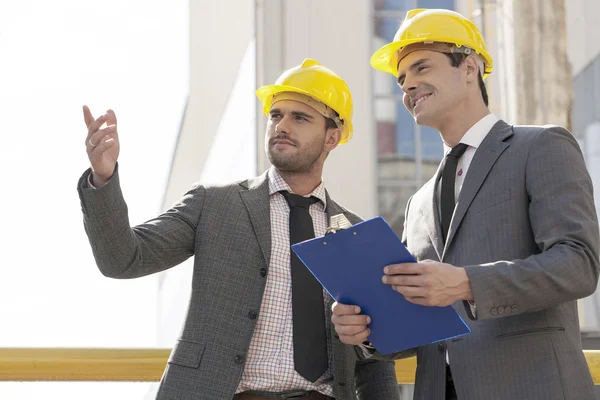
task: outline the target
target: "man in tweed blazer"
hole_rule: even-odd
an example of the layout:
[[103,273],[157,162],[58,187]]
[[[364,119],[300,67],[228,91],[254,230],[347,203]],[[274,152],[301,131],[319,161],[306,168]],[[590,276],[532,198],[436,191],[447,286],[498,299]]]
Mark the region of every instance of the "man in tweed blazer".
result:
[[[598,279],[598,249],[600,242],[591,181],[577,142],[566,129],[556,126],[511,126],[489,112],[483,78],[492,71],[492,63],[477,28],[461,15],[447,10],[414,10],[408,14],[393,43],[375,54],[372,60],[373,67],[395,74],[404,93],[404,104],[418,124],[440,130],[447,156],[434,176],[408,201],[403,239],[409,250],[421,262],[388,266],[381,278],[411,302],[428,306],[453,306],[473,330],[469,335],[417,348],[415,400],[457,399],[462,400],[591,400],[595,398],[591,376],[582,351],[576,300],[594,293]],[[334,320],[343,343],[360,343],[366,339],[364,316],[345,315],[348,307],[336,306]],[[452,43],[436,42],[437,37]]]
[[325,297],[321,311],[324,317],[328,364],[324,373],[314,381],[306,379],[297,372],[294,365],[291,322],[290,257],[288,222],[289,206],[280,191],[313,196],[320,201],[310,206],[315,236],[323,235],[332,216],[342,214],[353,224],[361,219],[334,202],[327,193],[321,180],[323,164],[329,152],[350,139],[352,131],[352,102],[349,90],[341,78],[314,60],[306,60],[302,65],[285,72],[275,85],[264,87],[257,91],[269,116],[266,134],[266,148],[273,167],[257,178],[223,186],[195,186],[173,207],[156,218],[132,228],[129,224],[126,204],[120,189],[117,162],[119,147],[115,113],[111,110],[95,120],[86,106],[83,114],[88,130],[86,145],[91,167],[80,179],[78,186],[84,217],[84,225],[99,269],[105,276],[121,279],[136,278],[168,269],[191,257],[195,256],[191,298],[184,327],[169,359],[157,396],[161,400],[284,399],[349,399],[394,400],[399,396],[393,361],[360,360],[358,352],[365,349],[341,343],[330,324],[332,300],[318,288],[318,296]]

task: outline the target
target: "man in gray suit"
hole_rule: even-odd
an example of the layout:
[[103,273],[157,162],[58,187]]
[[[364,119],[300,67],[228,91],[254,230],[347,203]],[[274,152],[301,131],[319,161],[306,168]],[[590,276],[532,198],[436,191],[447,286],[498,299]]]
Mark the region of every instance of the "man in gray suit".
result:
[[[407,205],[403,241],[419,263],[386,266],[381,278],[411,302],[427,306],[453,306],[473,331],[469,335],[417,348],[415,400],[459,399],[464,400],[583,400],[594,399],[593,384],[582,350],[576,300],[594,293],[598,279],[598,247],[600,242],[591,181],[577,142],[566,129],[556,126],[512,126],[490,114],[483,80],[492,70],[492,62],[477,28],[460,14],[446,10],[413,10],[408,13],[393,42],[374,54],[371,61],[374,68],[393,74],[404,92],[404,104],[417,123],[440,130],[446,155],[434,177],[412,196]],[[351,306],[335,304],[333,321],[343,343],[361,344],[368,338],[367,317],[356,313]],[[374,352],[371,357],[392,358],[398,355],[384,356]]]
[[290,244],[324,234],[330,217],[341,214],[354,224],[361,219],[329,198],[321,178],[324,162],[330,151],[352,138],[352,98],[346,83],[332,71],[309,58],[300,65],[285,72],[274,85],[259,88],[257,93],[269,118],[266,133],[266,150],[273,167],[257,178],[222,186],[195,186],[173,207],[155,219],[131,228],[128,220],[127,207],[120,189],[117,161],[119,150],[116,115],[111,110],[95,120],[86,106],[83,114],[88,130],[86,146],[92,168],[83,174],[78,185],[84,217],[84,225],[99,269],[105,276],[121,279],[136,278],[168,269],[191,257],[195,256],[191,298],[185,324],[169,359],[157,396],[161,400],[174,400],[345,399],[397,400],[399,393],[393,361],[362,360],[357,353],[366,350],[341,343],[330,324],[332,300],[290,250]]

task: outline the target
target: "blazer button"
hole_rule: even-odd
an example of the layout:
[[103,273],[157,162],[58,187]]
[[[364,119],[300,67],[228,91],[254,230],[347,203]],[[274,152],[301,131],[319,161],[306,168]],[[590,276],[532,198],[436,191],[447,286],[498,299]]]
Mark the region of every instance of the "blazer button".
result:
[[445,348],[443,344],[441,343],[438,344],[438,349],[440,352],[444,352],[445,350]]
[[245,360],[244,356],[240,355],[236,355],[234,359],[234,362],[239,365],[239,364],[243,364]]
[[510,306],[506,306],[504,310],[505,314],[508,314],[512,312],[511,308]]
[[496,314],[497,316],[498,312],[497,308],[494,307],[494,309],[493,307],[490,311],[491,315],[495,316]]
[[511,307],[511,311],[513,312],[517,312],[519,308],[518,305],[512,305]]
[[498,307],[497,310],[497,314],[500,315],[504,314],[504,307]]
[[261,277],[265,277],[267,274],[267,270],[265,268],[261,268],[260,271],[260,275]]
[[248,312],[247,317],[252,320],[256,319],[257,317],[257,313],[251,310],[251,311]]

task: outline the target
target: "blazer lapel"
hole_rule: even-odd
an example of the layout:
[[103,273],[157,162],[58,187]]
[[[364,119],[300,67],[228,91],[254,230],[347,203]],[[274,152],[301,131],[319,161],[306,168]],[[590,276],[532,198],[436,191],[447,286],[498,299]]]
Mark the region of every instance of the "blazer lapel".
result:
[[513,134],[512,127],[503,121],[499,121],[494,126],[478,148],[470,165],[458,199],[456,207],[449,229],[448,235],[442,256],[444,256],[469,207],[493,166],[499,157],[510,144],[504,141]]
[[423,189],[423,195],[425,200],[421,207],[421,212],[425,221],[425,225],[438,258],[440,261],[442,258],[443,248],[443,244],[439,214],[438,209],[439,207],[436,192],[437,185],[440,178],[441,162],[434,177],[426,185]]
[[255,179],[242,182],[240,185],[245,189],[239,192],[246,208],[252,224],[254,232],[258,241],[267,265],[270,263],[271,247],[271,227],[270,218],[269,195],[269,186],[266,172]]

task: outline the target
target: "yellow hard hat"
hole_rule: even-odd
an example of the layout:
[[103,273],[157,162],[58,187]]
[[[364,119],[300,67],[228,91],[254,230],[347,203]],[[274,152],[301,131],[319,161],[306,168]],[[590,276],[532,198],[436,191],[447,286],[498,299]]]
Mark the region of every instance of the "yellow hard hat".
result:
[[[442,9],[415,9],[409,11],[395,35],[393,42],[382,47],[373,54],[370,61],[372,67],[378,70],[389,73],[397,77],[401,51],[408,46],[417,43],[427,44],[442,43],[452,44],[455,52],[470,54],[471,50],[482,57],[484,64],[483,79],[492,72],[493,61],[490,55],[486,50],[484,40],[478,28],[469,19],[454,11]],[[434,45],[431,50],[436,50]]]
[[[351,140],[353,130],[352,121],[353,106],[351,93],[345,81],[332,71],[313,59],[305,59],[302,64],[285,71],[277,80],[274,85],[263,86],[256,90],[256,94],[263,104],[263,112],[268,115],[274,100],[286,98],[300,101],[307,96],[323,104],[305,102],[326,117],[334,119],[342,129],[341,145]],[[332,109],[339,115],[339,118],[333,116]],[[289,96],[289,94],[298,94],[302,96]]]

